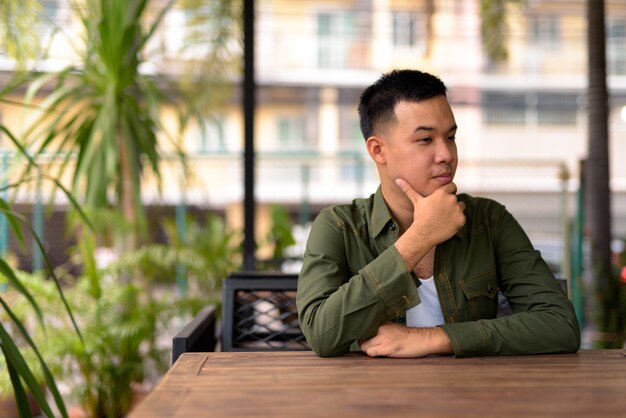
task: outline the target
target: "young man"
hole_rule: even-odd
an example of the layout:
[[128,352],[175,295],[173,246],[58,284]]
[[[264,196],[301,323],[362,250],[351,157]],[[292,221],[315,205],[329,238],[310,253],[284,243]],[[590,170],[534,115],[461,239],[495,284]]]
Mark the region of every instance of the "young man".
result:
[[[314,351],[321,356],[333,356],[360,350],[371,356],[414,357],[446,353],[462,356],[576,352],[580,344],[579,328],[572,305],[562,291],[548,267],[511,214],[494,201],[457,193],[453,182],[457,166],[456,121],[447,99],[445,86],[436,76],[413,70],[398,70],[384,75],[362,93],[358,111],[368,153],[376,165],[380,178],[380,188],[369,198],[324,209],[313,223],[298,284],[297,301],[301,328]],[[498,289],[509,299],[513,315],[496,318]]]

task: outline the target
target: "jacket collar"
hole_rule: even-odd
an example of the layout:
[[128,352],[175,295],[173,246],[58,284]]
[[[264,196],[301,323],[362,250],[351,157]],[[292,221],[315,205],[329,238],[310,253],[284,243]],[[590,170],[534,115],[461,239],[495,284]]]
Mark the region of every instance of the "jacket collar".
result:
[[370,225],[370,233],[373,237],[377,237],[393,219],[392,218],[387,205],[383,197],[380,185],[374,195],[373,202],[373,206],[371,214]]

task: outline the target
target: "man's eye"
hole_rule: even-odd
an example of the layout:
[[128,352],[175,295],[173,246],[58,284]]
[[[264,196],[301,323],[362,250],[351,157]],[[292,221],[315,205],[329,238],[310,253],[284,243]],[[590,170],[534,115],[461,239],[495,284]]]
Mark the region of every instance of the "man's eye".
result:
[[423,142],[427,143],[432,141],[433,140],[429,137],[425,138],[421,138],[416,141],[419,142]]

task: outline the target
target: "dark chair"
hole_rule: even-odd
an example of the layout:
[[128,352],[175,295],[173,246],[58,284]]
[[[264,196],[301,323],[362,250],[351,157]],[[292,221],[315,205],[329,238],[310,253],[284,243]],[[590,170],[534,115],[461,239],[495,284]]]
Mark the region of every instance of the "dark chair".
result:
[[209,306],[204,309],[179,333],[173,339],[172,365],[183,352],[214,351],[219,340],[222,351],[244,351],[311,350],[299,326],[295,301],[298,274],[289,274],[278,272],[239,272],[230,274],[223,284],[223,294],[221,335],[217,331],[215,306]]
[[174,364],[180,355],[185,352],[201,352],[214,351],[217,343],[216,330],[216,307],[213,305],[208,305],[201,310],[179,333],[175,335],[172,341],[172,364]]

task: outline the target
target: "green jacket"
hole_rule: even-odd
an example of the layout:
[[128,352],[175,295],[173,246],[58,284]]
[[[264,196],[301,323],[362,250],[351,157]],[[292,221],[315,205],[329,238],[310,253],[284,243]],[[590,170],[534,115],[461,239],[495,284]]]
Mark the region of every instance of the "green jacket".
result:
[[[462,194],[457,197],[465,203],[466,224],[456,235],[436,247],[434,277],[445,322],[441,327],[450,338],[456,356],[503,355],[576,352],[580,345],[580,331],[572,305],[562,291],[550,270],[516,220],[503,206],[492,200]],[[319,356],[337,356],[358,348],[357,340],[374,336],[379,326],[388,321],[403,322],[406,311],[420,302],[417,290],[419,281],[414,273],[408,271],[394,245],[400,234],[379,190],[369,198],[354,200],[352,204],[336,206],[324,209],[314,221],[308,241],[298,282],[297,304],[301,327],[311,347]],[[498,289],[507,297],[513,311],[513,315],[496,318]]]

